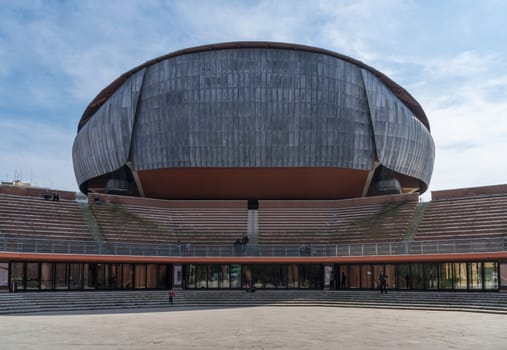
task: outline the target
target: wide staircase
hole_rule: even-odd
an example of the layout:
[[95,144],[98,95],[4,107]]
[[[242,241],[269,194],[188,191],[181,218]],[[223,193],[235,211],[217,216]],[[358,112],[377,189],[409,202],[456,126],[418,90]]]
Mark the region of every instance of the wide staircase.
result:
[[[423,310],[458,311],[507,314],[507,293],[455,292],[441,292],[391,291],[387,294],[381,294],[377,291],[348,290],[344,291],[258,290],[254,292],[235,290],[210,291],[205,290],[176,290],[175,307],[198,308],[217,307],[291,306],[379,308]],[[85,292],[46,292],[0,293],[0,314],[47,313],[69,312],[84,313],[96,310],[123,310],[146,309],[153,311],[166,311],[171,306],[168,301],[167,291],[99,291]]]
[[246,208],[219,208],[207,207],[195,208],[191,207],[165,208],[125,204],[104,203],[99,205],[90,205],[101,232],[107,242],[160,243],[174,243],[178,241],[204,245],[223,244],[231,244],[237,239],[242,237],[247,231],[247,225],[248,217]]
[[404,238],[417,206],[417,201],[400,201],[375,204],[345,207],[312,207],[260,208],[259,213],[259,243],[268,244],[299,244],[305,242],[312,244],[346,244],[380,242],[399,242]]
[[78,240],[91,241],[93,238],[83,217],[77,201],[61,199],[59,201],[45,200],[41,197],[37,197],[0,193],[0,231],[7,237],[35,239],[62,240]]
[[417,232],[415,236],[415,240],[444,240],[467,239],[477,239],[498,238],[507,237],[507,195],[492,195],[488,196],[480,196],[439,200],[434,200],[429,203],[422,219],[417,228]]
[[[71,311],[79,313],[95,310],[149,309],[152,308],[160,309],[167,308],[170,304],[168,298],[168,291],[160,290],[162,291],[73,291],[71,292],[65,291],[9,293],[0,293],[0,314],[12,314]],[[177,292],[175,299],[175,305],[182,305],[183,296]]]

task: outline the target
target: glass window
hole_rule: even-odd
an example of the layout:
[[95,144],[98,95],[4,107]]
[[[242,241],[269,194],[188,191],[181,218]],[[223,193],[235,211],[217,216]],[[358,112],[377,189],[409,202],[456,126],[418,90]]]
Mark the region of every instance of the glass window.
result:
[[348,288],[360,288],[360,265],[348,265],[347,268],[348,272],[347,274],[348,284]]
[[[381,273],[385,273],[383,264],[379,265],[378,264],[373,266],[373,288],[376,289],[380,289],[379,277]],[[386,274],[388,277],[390,276],[386,273]],[[391,288],[390,284],[388,287]]]
[[219,265],[219,277],[218,275],[219,281],[219,288],[230,288],[230,286],[229,265],[223,264],[225,265]]
[[207,284],[207,288],[218,288],[219,286],[220,265],[216,265],[214,264],[212,265],[208,265],[208,272],[207,277],[208,275]]
[[454,288],[457,289],[467,289],[467,264],[463,262],[457,262],[459,263],[454,263]]
[[11,290],[24,290],[24,281],[25,283],[24,274],[24,270],[25,264],[22,262],[12,262],[11,265]]
[[142,289],[146,288],[146,265],[144,264],[136,264],[135,267],[135,288],[138,289]]
[[425,271],[425,289],[437,289],[439,288],[438,283],[438,264],[430,263],[424,265]]
[[272,265],[260,264],[251,264],[250,267],[252,274],[251,278],[253,287],[258,288],[266,288],[266,284],[268,284],[269,288],[273,288],[272,277]]
[[207,269],[208,265],[196,265],[196,288],[207,288]]
[[373,283],[374,276],[373,273],[373,266],[369,264],[365,265],[361,265],[361,288],[368,289],[372,289],[374,284]]
[[83,265],[80,263],[71,263],[69,266],[69,285],[70,289],[83,289]]
[[29,262],[27,263],[26,264],[26,290],[38,290],[39,288],[39,263],[35,263]]
[[299,288],[310,288],[311,284],[311,272],[313,272],[309,269],[309,265],[305,264],[298,264],[299,276]]
[[55,265],[55,289],[68,289],[68,283],[67,264],[65,263],[58,263],[56,264]]
[[9,286],[8,279],[8,263],[6,262],[2,263],[0,263],[0,287],[7,287]]
[[287,266],[287,287],[290,288],[299,288],[299,273],[297,264],[290,264],[288,265]]
[[500,265],[501,285],[502,289],[507,289],[507,262],[502,262]]
[[97,285],[97,264],[92,263],[90,264],[83,264],[83,268],[84,272],[83,277],[84,277],[83,282],[84,289],[95,289]]
[[147,267],[147,288],[149,288],[153,289],[157,288],[157,265],[155,264],[148,264]]
[[159,265],[158,268],[157,287],[158,288],[160,289],[164,289],[168,288],[168,284],[169,276],[168,277],[167,272],[168,270],[167,265]]
[[498,264],[495,262],[484,262],[484,285],[485,289],[498,289]]
[[124,264],[110,264],[109,279],[109,284],[110,288],[118,289],[122,289],[122,279],[123,271],[122,273],[123,265]]
[[[395,289],[399,287],[398,286],[396,279],[396,272],[395,274],[396,269],[396,265],[388,264],[385,265],[385,270],[384,272],[387,277],[387,288],[391,289]],[[378,279],[378,275],[374,275],[377,276],[377,281]]]
[[424,264],[420,263],[413,263],[415,264],[411,264],[410,268],[411,276],[411,288],[416,289],[420,290],[425,288]]
[[230,267],[229,271],[230,285],[231,288],[241,288],[241,265],[237,264],[231,264]]
[[310,288],[315,289],[321,289],[323,288],[324,278],[324,266],[321,264],[308,264],[307,267],[308,273],[309,271]]
[[253,281],[252,267],[249,265],[243,265],[243,270],[242,268],[243,276],[243,286],[241,287],[246,287],[247,285],[247,284],[251,286],[251,284]]
[[100,264],[96,264],[96,287],[99,289],[106,289],[107,287],[106,279],[107,275],[106,270],[106,264],[98,263]]
[[323,265],[319,264],[298,264],[299,276],[299,288],[319,289],[323,289],[324,270]]
[[196,288],[196,282],[195,284],[196,278],[196,269],[195,265],[184,265],[185,273],[186,276],[185,277],[187,281],[186,286],[187,288],[191,289]]
[[134,284],[133,285],[134,275],[134,269],[133,264],[122,264],[122,289],[132,289]]
[[454,288],[453,283],[453,270],[452,272],[453,263],[441,263],[439,266],[439,279],[440,277],[439,283],[440,289],[452,289]]
[[471,262],[469,263],[468,264],[468,274],[469,288],[472,290],[482,290],[483,288],[482,278],[483,276],[482,266],[482,262]]
[[282,265],[276,265],[277,267],[277,276],[276,280],[277,280],[276,288],[285,289],[288,287],[288,265],[284,264]]
[[411,289],[411,282],[410,265],[408,264],[398,264],[400,265],[396,265],[396,275],[397,285],[399,289]]
[[48,290],[53,289],[53,264],[51,263],[41,263],[41,289],[44,290]]

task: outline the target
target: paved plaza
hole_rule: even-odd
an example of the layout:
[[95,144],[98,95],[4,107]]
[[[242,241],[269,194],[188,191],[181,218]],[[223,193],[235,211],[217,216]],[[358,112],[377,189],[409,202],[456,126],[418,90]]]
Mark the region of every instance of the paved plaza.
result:
[[15,349],[73,350],[88,349],[100,350],[107,349],[211,349],[215,350],[230,349],[386,349],[461,349],[507,349],[507,317],[503,315],[462,312],[313,307],[276,307],[220,308],[207,309],[174,307],[163,310],[130,310],[111,312],[99,311],[92,313],[71,313],[7,316],[0,317],[0,350]]

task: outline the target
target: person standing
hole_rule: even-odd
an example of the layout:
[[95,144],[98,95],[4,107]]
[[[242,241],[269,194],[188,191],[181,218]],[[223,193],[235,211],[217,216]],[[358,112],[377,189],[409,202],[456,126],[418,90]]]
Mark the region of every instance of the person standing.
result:
[[168,293],[169,299],[171,305],[174,305],[174,301],[175,293],[173,289],[171,288]]
[[387,279],[388,277],[383,273],[385,272],[381,272],[379,276],[380,288],[381,294],[385,293],[384,292],[387,294]]
[[346,287],[346,276],[345,272],[342,271],[341,284],[341,289],[345,289]]

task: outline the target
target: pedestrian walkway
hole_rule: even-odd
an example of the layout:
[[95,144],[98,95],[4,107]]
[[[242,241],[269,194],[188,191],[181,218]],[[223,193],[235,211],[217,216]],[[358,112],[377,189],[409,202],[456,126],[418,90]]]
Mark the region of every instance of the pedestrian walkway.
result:
[[168,307],[164,310],[156,312],[120,311],[111,312],[45,314],[16,316],[0,316],[0,336],[2,349],[78,350],[85,349],[103,350],[116,349],[128,350],[139,349],[202,349],[206,348],[223,349],[289,349],[293,350],[312,349],[389,349],[434,350],[454,348],[459,349],[504,349],[507,342],[507,319],[504,315],[446,311],[399,310],[382,309],[315,307],[289,307],[207,308]]

